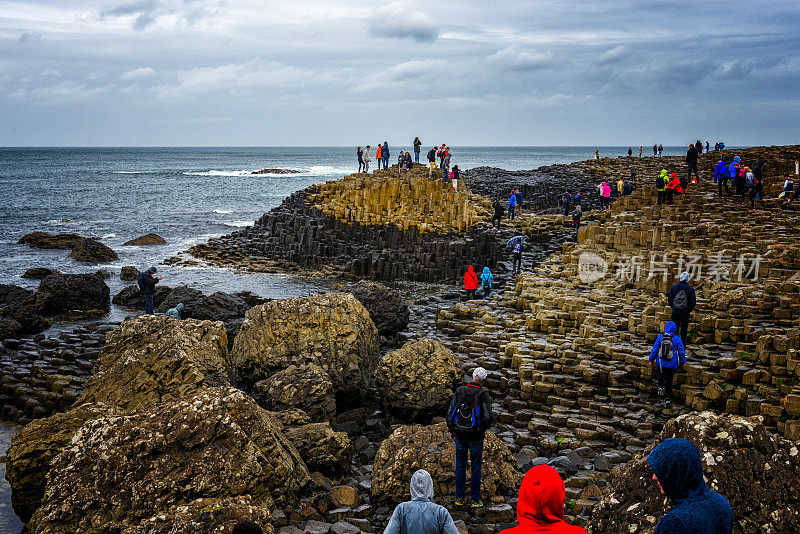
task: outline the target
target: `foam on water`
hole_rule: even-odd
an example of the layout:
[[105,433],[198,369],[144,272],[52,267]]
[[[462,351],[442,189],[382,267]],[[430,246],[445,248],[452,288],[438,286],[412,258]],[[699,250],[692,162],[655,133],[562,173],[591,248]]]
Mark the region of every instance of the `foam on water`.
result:
[[230,214],[234,212],[231,210],[214,209],[213,212],[217,214]]
[[238,228],[252,226],[254,225],[255,221],[239,220],[232,221],[226,221],[221,224],[231,227],[236,227]]

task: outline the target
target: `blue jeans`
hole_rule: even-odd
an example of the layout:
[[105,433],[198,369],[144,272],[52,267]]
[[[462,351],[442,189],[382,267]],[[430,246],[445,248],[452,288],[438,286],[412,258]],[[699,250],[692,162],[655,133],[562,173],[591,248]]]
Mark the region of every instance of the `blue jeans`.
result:
[[420,152],[415,152],[415,162],[418,163],[419,163]]
[[389,159],[388,157],[384,157],[383,160],[383,167],[385,170],[388,169],[388,163]]
[[145,304],[145,314],[154,314],[154,294],[144,294]]
[[462,438],[455,436],[456,457],[455,478],[455,490],[456,498],[464,499],[466,491],[466,473],[467,451],[469,451],[469,459],[471,467],[471,496],[472,502],[477,502],[481,500],[481,485],[482,465],[483,437],[472,440]]

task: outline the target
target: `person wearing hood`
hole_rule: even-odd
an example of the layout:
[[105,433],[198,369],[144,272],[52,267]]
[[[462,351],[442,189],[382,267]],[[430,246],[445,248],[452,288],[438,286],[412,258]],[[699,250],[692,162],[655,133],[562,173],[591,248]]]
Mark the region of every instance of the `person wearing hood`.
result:
[[608,209],[610,205],[611,189],[609,185],[604,180],[598,187],[599,192],[601,197],[601,206],[602,210]]
[[586,530],[580,527],[567,524],[564,515],[565,491],[565,484],[556,470],[549,465],[541,464],[531,468],[526,472],[520,487],[517,505],[517,520],[518,526],[500,531],[500,534],[586,534]]
[[179,303],[173,308],[171,308],[167,310],[166,315],[172,317],[176,319],[181,319],[181,313],[184,308],[184,304],[183,303]]
[[667,183],[669,182],[668,173],[667,169],[662,169],[659,176],[656,181],[657,188],[658,194],[657,200],[657,204],[660,205],[666,201],[667,197],[666,193]]
[[401,503],[396,507],[383,534],[458,534],[458,530],[455,525],[453,520],[446,508],[433,502],[434,490],[432,478],[428,471],[421,469],[412,474],[410,485],[411,500]]
[[686,361],[685,348],[682,340],[677,334],[677,327],[674,321],[668,321],[664,333],[658,336],[649,356],[650,366],[658,368],[658,396],[663,406],[670,403],[672,399],[672,384],[675,371],[678,367],[682,368]]
[[741,192],[739,185],[738,179],[740,162],[741,160],[740,156],[735,156],[733,160],[728,169],[731,180],[733,180],[736,186],[736,194],[740,196]]
[[154,276],[157,272],[157,268],[153,266],[140,275],[138,281],[138,285],[140,292],[144,295],[145,303],[145,314],[154,314],[154,305],[155,285],[163,278],[160,276]]
[[513,189],[509,198],[508,207],[509,217],[512,221],[515,215],[517,198]]
[[722,197],[723,184],[727,195],[729,194],[728,183],[729,172],[728,167],[724,159],[720,158],[720,160],[715,167],[714,174],[714,182],[717,183],[718,191],[718,195]]
[[684,271],[680,275],[678,283],[673,285],[667,293],[668,303],[672,309],[671,314],[671,320],[674,321],[680,330],[681,339],[685,342],[687,341],[688,327],[689,319],[692,312],[696,305],[696,294],[695,290],[689,283],[689,273]]
[[670,175],[670,179],[667,184],[665,194],[666,192],[666,202],[672,204],[673,202],[673,196],[676,194],[683,194],[684,192],[683,186],[680,179],[678,177],[676,172],[674,172]]
[[464,284],[466,292],[466,296],[467,300],[475,299],[475,292],[478,287],[478,279],[476,274],[473,269],[473,265],[470,265],[467,271],[464,275]]
[[647,458],[647,462],[654,474],[653,479],[658,485],[662,494],[672,501],[672,509],[664,515],[656,526],[654,534],[731,534],[733,525],[733,511],[726,498],[708,488],[704,479],[700,455],[696,446],[690,441],[678,438],[668,438],[654,448]]
[[485,266],[482,273],[480,278],[481,282],[481,286],[483,289],[484,295],[484,299],[488,299],[490,295],[492,287],[493,276],[488,266]]

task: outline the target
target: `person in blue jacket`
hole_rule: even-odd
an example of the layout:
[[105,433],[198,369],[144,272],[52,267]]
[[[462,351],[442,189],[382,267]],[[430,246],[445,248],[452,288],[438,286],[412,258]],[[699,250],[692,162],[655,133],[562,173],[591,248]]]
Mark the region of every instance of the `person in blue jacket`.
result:
[[733,525],[733,511],[726,498],[708,488],[704,479],[700,455],[696,446],[689,440],[677,438],[668,438],[658,445],[647,457],[647,461],[654,474],[653,479],[659,486],[661,493],[671,499],[672,507],[661,519],[655,529],[655,534],[731,534]]
[[[740,156],[735,156],[733,160],[728,169],[730,178],[736,183],[738,178],[740,163],[741,159]],[[737,195],[742,193],[737,185]]]
[[651,367],[658,367],[658,394],[661,405],[667,406],[672,401],[672,386],[675,370],[683,367],[686,361],[685,349],[682,340],[677,334],[677,326],[672,320],[666,323],[665,332],[657,337],[649,357]]
[[482,273],[480,277],[481,283],[483,290],[485,299],[489,297],[491,292],[493,277],[490,271],[489,267],[485,266]]
[[510,195],[508,207],[509,217],[512,221],[514,218],[514,214],[515,216],[517,198],[513,189]]
[[723,184],[727,195],[729,195],[728,181],[729,175],[729,168],[724,159],[720,158],[720,160],[715,167],[714,174],[714,182],[717,183],[718,189],[718,194],[721,198],[722,194]]
[[434,487],[431,475],[426,470],[420,469],[412,475],[410,485],[411,500],[400,504],[396,507],[383,534],[400,534],[407,533],[430,534],[458,534],[458,530],[449,512],[442,506],[432,502],[434,495]]
[[389,151],[388,142],[384,141],[381,152],[381,156],[383,160],[383,163],[384,169],[388,169],[388,164],[390,155]]

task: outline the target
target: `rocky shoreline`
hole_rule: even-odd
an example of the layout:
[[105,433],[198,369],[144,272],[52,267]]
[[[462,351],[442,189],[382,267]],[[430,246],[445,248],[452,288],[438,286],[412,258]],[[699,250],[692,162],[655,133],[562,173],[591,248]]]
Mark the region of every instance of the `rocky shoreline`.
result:
[[[255,271],[285,267],[354,279],[458,283],[466,263],[491,266],[499,283],[492,299],[464,301],[458,289],[403,302],[387,288],[366,280],[342,286],[339,293],[265,302],[243,295],[203,295],[189,288],[162,288],[156,306],[187,302],[193,318],[137,317],[113,326],[89,325],[69,335],[6,339],[2,350],[4,413],[34,419],[14,439],[6,460],[14,507],[31,532],[71,532],[88,529],[122,532],[229,531],[235,522],[247,519],[272,532],[381,532],[396,502],[406,498],[411,472],[424,467],[433,475],[437,500],[451,509],[461,532],[490,533],[513,524],[520,476],[531,466],[548,462],[566,479],[568,520],[594,533],[647,532],[666,508],[651,482],[641,456],[666,436],[688,437],[700,445],[709,484],[729,498],[736,516],[735,532],[796,532],[800,525],[800,501],[793,490],[800,481],[800,327],[800,255],[795,240],[799,209],[771,195],[800,147],[761,147],[735,153],[749,159],[767,158],[767,200],[751,212],[716,194],[710,182],[714,154],[700,157],[701,182],[671,206],[653,207],[655,175],[661,167],[682,172],[681,158],[615,158],[544,168],[518,175],[530,180],[523,217],[491,229],[485,199],[504,192],[516,175],[480,168],[453,192],[419,174],[398,178],[396,169],[298,192],[252,227],[191,250],[201,260]],[[668,409],[655,406],[646,354],[669,314],[663,295],[673,276],[634,280],[611,275],[585,283],[578,278],[580,256],[591,251],[613,267],[623,256],[665,252],[708,255],[721,251],[762,256],[759,279],[700,282],[686,374],[677,375],[680,401]],[[487,440],[483,486],[488,506],[476,512],[453,509],[453,446],[442,424],[442,404],[476,364],[487,368],[497,423]],[[577,236],[566,217],[546,213],[557,208],[559,189],[572,178],[584,187],[628,173],[635,163],[641,187],[603,213],[589,212]],[[517,234],[528,236],[524,273],[512,279],[504,241]],[[113,297],[121,303],[138,303],[135,286]],[[417,195],[411,207],[401,202],[413,185]],[[594,190],[582,193],[589,204]]]

